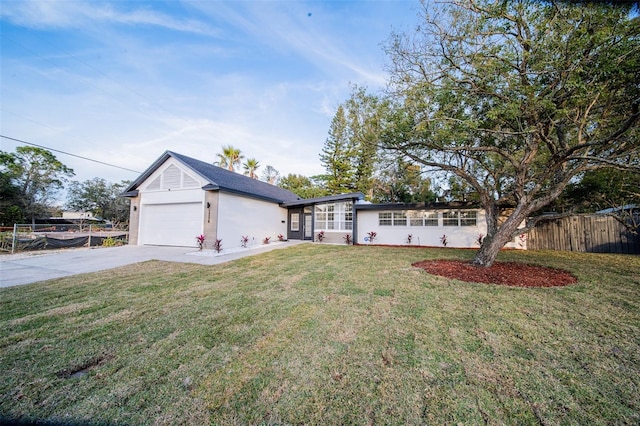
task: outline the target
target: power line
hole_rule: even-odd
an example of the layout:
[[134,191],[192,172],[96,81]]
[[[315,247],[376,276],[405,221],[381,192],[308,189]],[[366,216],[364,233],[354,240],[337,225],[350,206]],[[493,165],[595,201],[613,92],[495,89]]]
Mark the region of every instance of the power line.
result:
[[6,139],[25,144],[41,148],[56,152],[74,157],[93,162],[112,167],[140,174],[141,172],[112,164],[89,158],[63,151],[51,148],[41,145],[14,138],[0,134],[0,137]]

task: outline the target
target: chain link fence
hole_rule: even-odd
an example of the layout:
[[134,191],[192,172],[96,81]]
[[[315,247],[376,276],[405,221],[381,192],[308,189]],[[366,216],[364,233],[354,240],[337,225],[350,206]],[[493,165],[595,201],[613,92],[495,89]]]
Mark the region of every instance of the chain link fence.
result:
[[78,247],[109,246],[122,245],[128,243],[128,231],[123,229],[115,229],[109,225],[99,224],[16,224],[11,228],[0,228],[0,250],[6,253],[13,253],[24,251],[55,249]]

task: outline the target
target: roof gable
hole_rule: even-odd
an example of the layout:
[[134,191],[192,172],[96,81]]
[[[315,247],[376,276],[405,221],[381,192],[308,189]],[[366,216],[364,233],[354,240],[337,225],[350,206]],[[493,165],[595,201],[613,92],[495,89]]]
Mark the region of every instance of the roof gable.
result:
[[295,201],[301,198],[287,190],[219,167],[187,156],[169,151],[167,151],[157,160],[125,190],[125,194],[133,194],[144,181],[156,170],[170,158],[173,158],[202,177],[208,183],[201,189],[208,190],[219,190],[245,196],[279,203]]

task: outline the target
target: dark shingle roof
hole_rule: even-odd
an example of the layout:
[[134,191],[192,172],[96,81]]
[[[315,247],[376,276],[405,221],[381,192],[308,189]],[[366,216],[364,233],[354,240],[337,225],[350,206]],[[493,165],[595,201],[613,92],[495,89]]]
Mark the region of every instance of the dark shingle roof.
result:
[[325,203],[337,201],[360,200],[364,200],[365,197],[363,193],[359,192],[354,192],[352,193],[341,194],[308,199],[300,199],[283,203],[283,207],[293,207],[302,206]]
[[208,190],[218,190],[263,200],[280,203],[296,201],[301,199],[297,195],[280,187],[263,182],[187,156],[170,151],[166,151],[163,155],[127,188],[123,195],[134,195],[138,186],[162,164],[171,157],[177,160],[203,177],[209,183],[202,188]]

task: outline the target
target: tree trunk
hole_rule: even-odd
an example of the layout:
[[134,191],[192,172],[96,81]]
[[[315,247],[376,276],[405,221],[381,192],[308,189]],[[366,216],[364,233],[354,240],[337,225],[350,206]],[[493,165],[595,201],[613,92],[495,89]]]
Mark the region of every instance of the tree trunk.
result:
[[472,265],[480,267],[490,267],[495,261],[498,254],[507,242],[511,240],[511,234],[505,235],[507,233],[503,231],[503,227],[501,226],[493,237],[489,236],[485,237],[480,248],[473,258]]
[[[505,244],[512,240],[514,234],[518,227],[526,218],[528,214],[528,210],[518,206],[505,222],[498,226],[494,234],[489,233],[484,239],[480,248],[472,261],[472,265],[480,267],[491,267],[495,261],[498,254]],[[497,213],[495,219],[497,225]]]

